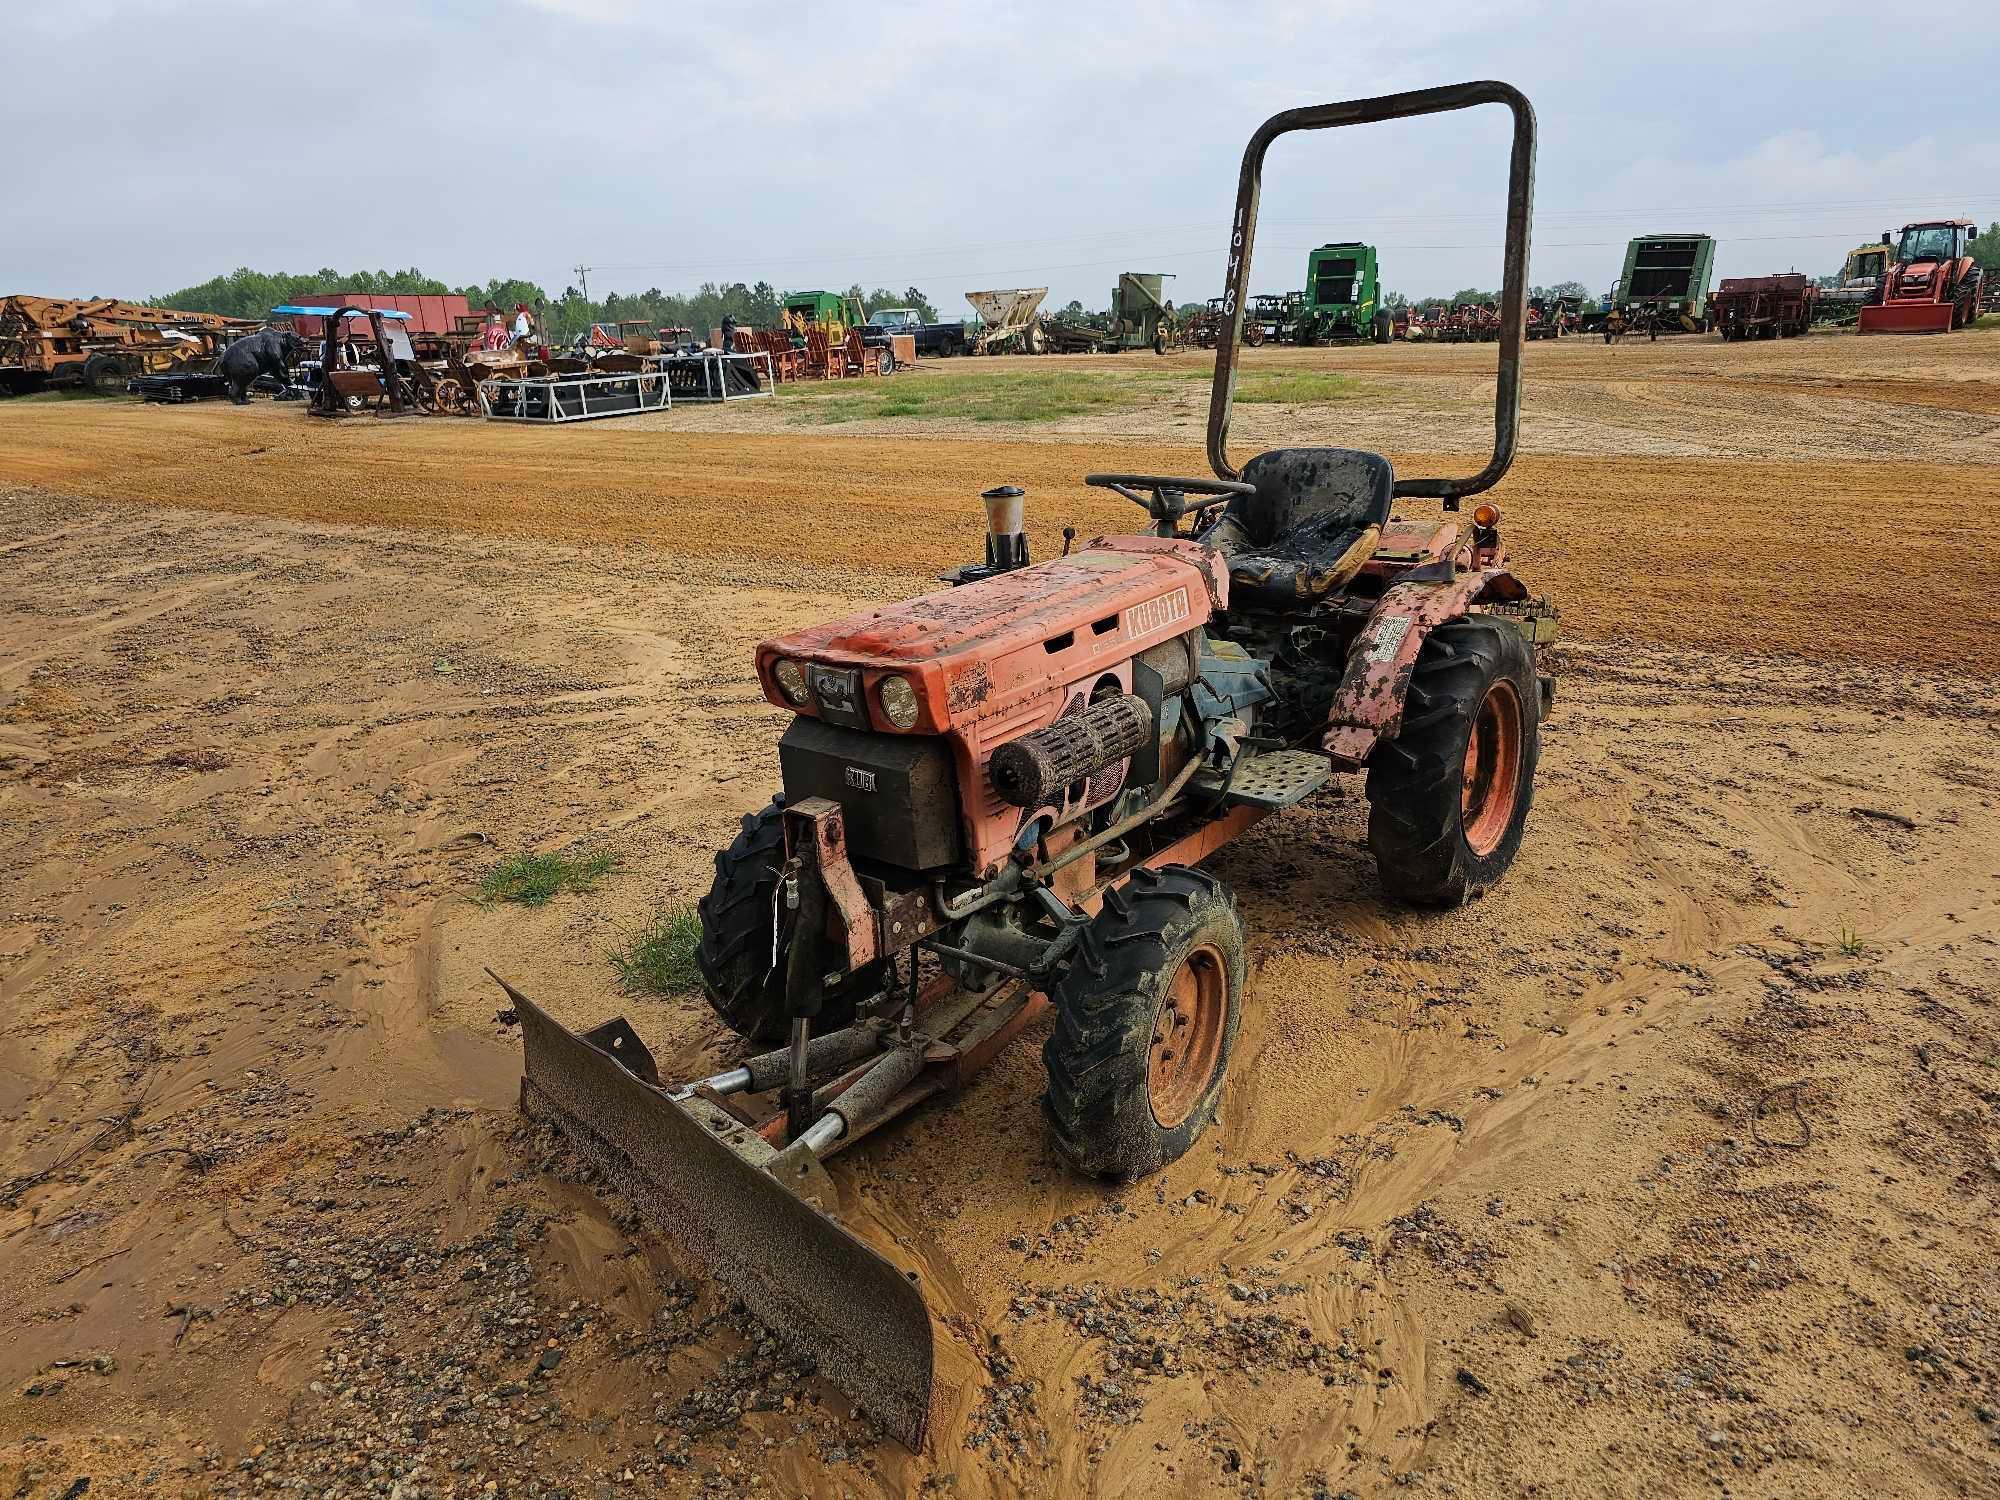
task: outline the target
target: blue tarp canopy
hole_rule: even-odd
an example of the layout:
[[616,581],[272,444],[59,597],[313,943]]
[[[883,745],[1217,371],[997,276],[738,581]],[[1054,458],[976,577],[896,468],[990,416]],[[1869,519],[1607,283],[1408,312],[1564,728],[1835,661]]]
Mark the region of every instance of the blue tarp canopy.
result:
[[[313,306],[279,305],[271,309],[272,314],[302,316],[333,317],[340,309],[329,306]],[[387,309],[373,309],[356,307],[358,311],[378,313],[382,318],[408,320],[413,316],[410,312]]]

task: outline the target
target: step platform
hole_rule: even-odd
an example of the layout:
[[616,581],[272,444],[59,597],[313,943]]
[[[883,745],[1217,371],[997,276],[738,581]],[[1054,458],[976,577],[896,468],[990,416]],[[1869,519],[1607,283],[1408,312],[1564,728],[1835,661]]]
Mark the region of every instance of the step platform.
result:
[[1260,753],[1240,768],[1226,800],[1228,805],[1246,805],[1278,810],[1295,805],[1325,785],[1333,776],[1333,766],[1327,756],[1309,751],[1294,750]]

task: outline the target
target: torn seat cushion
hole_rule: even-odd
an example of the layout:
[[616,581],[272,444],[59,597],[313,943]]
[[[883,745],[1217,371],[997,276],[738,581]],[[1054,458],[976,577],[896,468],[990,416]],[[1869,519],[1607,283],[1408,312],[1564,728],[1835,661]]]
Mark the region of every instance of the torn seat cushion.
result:
[[1387,460],[1373,453],[1335,448],[1297,448],[1268,451],[1249,462],[1242,479],[1256,487],[1256,494],[1235,496],[1200,539],[1228,558],[1232,609],[1287,609],[1318,601],[1353,577],[1372,552],[1392,505],[1393,471]]

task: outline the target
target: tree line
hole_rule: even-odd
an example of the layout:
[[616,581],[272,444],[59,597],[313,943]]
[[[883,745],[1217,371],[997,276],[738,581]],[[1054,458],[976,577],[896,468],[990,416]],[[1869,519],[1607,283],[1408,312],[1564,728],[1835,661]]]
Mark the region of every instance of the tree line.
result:
[[[782,296],[770,283],[705,283],[693,293],[670,293],[658,288],[587,299],[578,287],[567,285],[557,297],[533,281],[498,277],[482,285],[451,286],[414,268],[343,273],[327,267],[311,274],[239,270],[150,299],[153,304],[179,310],[262,320],[276,306],[300,303],[330,292],[347,292],[365,296],[463,294],[474,311],[493,308],[510,317],[517,305],[530,308],[548,337],[563,343],[586,331],[592,322],[642,321],[653,327],[688,327],[704,335],[728,317],[744,327],[771,327],[781,322]],[[937,308],[919,288],[866,290],[856,283],[844,294],[860,302],[867,314],[888,307],[915,307],[927,323],[938,321]]]
[[[780,320],[783,296],[768,282],[704,283],[693,293],[671,293],[657,288],[590,299],[575,285],[552,297],[541,284],[525,279],[495,278],[482,285],[451,286],[416,269],[339,272],[327,267],[311,274],[239,270],[150,299],[155,305],[243,318],[264,319],[274,307],[336,290],[369,295],[464,295],[475,310],[491,307],[509,316],[518,304],[532,309],[547,336],[564,343],[586,331],[592,322],[642,321],[654,327],[684,326],[702,333],[719,326],[726,315],[745,327],[774,327]],[[939,322],[938,307],[919,288],[866,290],[857,283],[845,291],[870,314],[884,307],[915,307],[926,322]],[[1419,311],[1497,301],[1500,293],[1468,286],[1447,297],[1411,298],[1393,290],[1384,294],[1384,307]],[[1990,275],[2000,275],[2000,220],[1972,240],[1972,255]],[[1566,281],[1530,289],[1533,296],[1590,298],[1582,282]],[[1076,323],[1105,321],[1109,314],[1073,300],[1055,314]],[[1818,279],[1824,284],[1838,283],[1838,276]]]

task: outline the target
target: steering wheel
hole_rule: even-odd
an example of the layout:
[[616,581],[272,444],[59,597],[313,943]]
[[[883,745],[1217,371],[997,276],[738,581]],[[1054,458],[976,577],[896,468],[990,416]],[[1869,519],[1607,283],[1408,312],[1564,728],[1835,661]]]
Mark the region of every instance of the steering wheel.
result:
[[[1085,475],[1086,485],[1111,489],[1148,511],[1155,524],[1153,534],[1163,537],[1176,537],[1179,519],[1185,515],[1199,515],[1237,496],[1255,494],[1255,486],[1247,483],[1194,478],[1105,473]],[[1190,503],[1189,496],[1203,497]]]

